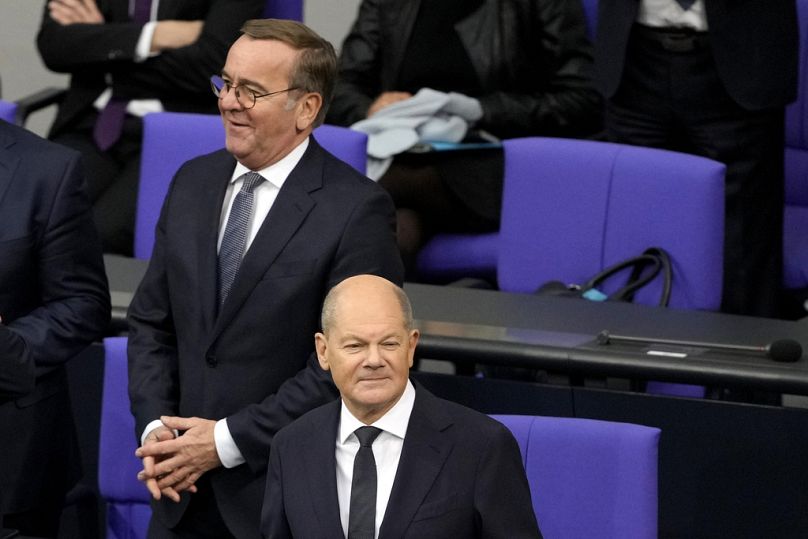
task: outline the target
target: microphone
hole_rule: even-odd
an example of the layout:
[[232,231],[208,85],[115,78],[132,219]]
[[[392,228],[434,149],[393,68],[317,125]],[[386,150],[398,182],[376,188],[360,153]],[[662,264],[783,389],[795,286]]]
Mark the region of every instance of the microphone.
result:
[[606,329],[597,334],[597,342],[602,345],[621,342],[655,344],[709,348],[724,350],[763,353],[773,360],[780,362],[795,362],[801,358],[803,350],[799,342],[792,339],[778,339],[764,346],[755,346],[719,343],[712,343],[669,339],[647,338],[610,334]]

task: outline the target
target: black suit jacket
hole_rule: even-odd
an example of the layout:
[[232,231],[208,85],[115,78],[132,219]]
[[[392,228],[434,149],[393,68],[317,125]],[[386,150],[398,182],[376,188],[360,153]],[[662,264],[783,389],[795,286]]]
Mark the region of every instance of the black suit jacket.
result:
[[[783,106],[795,99],[797,88],[798,31],[795,0],[704,0],[710,36],[710,45],[719,75],[729,94],[738,104],[750,111]],[[597,34],[595,54],[599,86],[606,97],[614,96],[621,80],[629,35],[637,14],[640,0],[599,0]]]
[[159,99],[167,111],[205,112],[216,113],[216,100],[211,97],[209,77],[221,71],[229,47],[238,36],[240,27],[246,20],[261,17],[265,0],[161,0],[157,20],[205,20],[201,37],[193,45],[166,51],[141,63],[134,63],[134,53],[143,25],[131,21],[128,14],[129,0],[96,0],[106,24],[77,24],[61,26],[50,17],[46,6],[37,39],[37,46],[45,65],[53,71],[71,74],[70,88],[51,129],[51,137],[70,129],[93,110],[93,101],[107,88],[106,75],[111,75],[114,96],[126,99]]
[[22,511],[66,491],[76,481],[75,438],[72,425],[64,364],[100,335],[109,325],[110,301],[99,241],[91,219],[89,202],[84,193],[78,153],[44,140],[21,128],[0,121],[0,312],[3,321],[0,327],[0,514]]
[[[518,445],[509,430],[500,423],[478,412],[436,397],[416,384],[416,396],[391,494],[379,534],[380,539],[405,538],[540,538]],[[273,539],[287,538],[312,539],[343,538],[337,495],[335,449],[341,402],[337,400],[309,413],[279,433],[273,442],[262,519],[262,534]]]
[[[224,150],[187,162],[172,181],[157,227],[155,247],[147,272],[131,303],[129,354],[130,395],[139,437],[148,423],[164,414],[218,419],[227,417],[229,430],[247,462],[233,469],[217,469],[209,473],[221,512],[232,531],[240,537],[257,537],[268,453],[273,433],[300,415],[336,397],[335,387],[314,358],[313,334],[319,329],[320,306],[329,288],[353,274],[374,273],[400,284],[404,275],[394,236],[394,208],[386,191],[325,151],[311,137],[308,150],[286,181],[245,257],[226,301],[217,314],[217,236],[223,197],[236,160]],[[171,527],[177,523],[185,506],[168,501],[158,504],[155,514]]]

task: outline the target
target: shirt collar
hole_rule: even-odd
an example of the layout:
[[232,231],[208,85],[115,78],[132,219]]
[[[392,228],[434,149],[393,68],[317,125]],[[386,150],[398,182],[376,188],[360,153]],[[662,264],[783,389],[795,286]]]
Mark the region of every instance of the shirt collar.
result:
[[[402,439],[404,439],[414,404],[415,396],[415,390],[413,384],[408,380],[403,394],[391,409],[383,416],[371,425]],[[338,434],[340,443],[344,444],[357,428],[367,426],[352,415],[343,401],[341,404],[340,425]]]
[[[309,139],[308,137],[284,157],[280,160],[273,164],[260,170],[254,171],[261,175],[265,180],[272,184],[277,188],[280,189],[289,175],[301,159],[309,144]],[[230,183],[232,184],[244,174],[252,171],[237,161]]]

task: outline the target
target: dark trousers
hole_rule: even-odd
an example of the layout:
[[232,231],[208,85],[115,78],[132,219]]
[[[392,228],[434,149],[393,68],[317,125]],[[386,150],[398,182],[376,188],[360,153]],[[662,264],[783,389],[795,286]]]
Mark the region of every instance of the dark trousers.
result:
[[[730,97],[719,77],[709,46],[709,35],[702,34],[683,40],[674,40],[676,47],[664,46],[662,31],[635,26],[629,44],[622,81],[617,93],[608,103],[606,121],[609,138],[617,142],[682,151],[707,157],[726,164],[725,236],[722,311],[759,316],[776,316],[782,269],[782,218],[784,199],[783,159],[784,137],[784,109],[780,108],[758,111],[745,110]],[[692,43],[692,50],[683,50],[682,43]]]
[[198,492],[191,495],[191,500],[178,525],[170,529],[166,527],[156,518],[152,517],[148,531],[148,539],[235,539],[225,524],[218,507],[208,477],[202,476],[197,483]]
[[142,123],[141,119],[127,115],[121,137],[118,142],[106,151],[101,151],[95,144],[92,134],[97,114],[92,112],[70,131],[64,131],[52,137],[53,141],[77,150],[81,153],[87,182],[87,191],[93,206],[93,216],[101,238],[104,252],[131,256],[133,252],[135,213],[139,180],[141,147],[142,143]]

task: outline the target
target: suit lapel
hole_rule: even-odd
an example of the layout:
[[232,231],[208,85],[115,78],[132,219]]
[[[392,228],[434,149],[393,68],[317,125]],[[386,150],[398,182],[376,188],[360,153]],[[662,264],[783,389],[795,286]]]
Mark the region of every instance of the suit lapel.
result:
[[402,536],[434,483],[452,449],[454,442],[453,437],[446,432],[452,424],[440,401],[420,385],[416,385],[416,396],[391,494],[380,530],[380,539],[390,539]]
[[5,196],[11,184],[12,179],[20,161],[19,157],[10,150],[15,143],[15,139],[7,133],[8,129],[4,126],[0,131],[0,205],[2,205]]
[[300,227],[316,203],[309,194],[322,186],[324,152],[312,137],[309,137],[309,146],[298,164],[293,170],[283,185],[270,211],[245,255],[228,296],[223,305],[214,329],[214,338],[228,325],[241,306],[284,248]]
[[206,315],[205,328],[213,328],[216,319],[218,278],[217,271],[217,252],[218,230],[224,196],[235,166],[235,159],[223,149],[220,153],[221,157],[210,168],[210,177],[213,181],[199,182],[199,189],[203,191],[200,197],[200,206],[189,210],[198,213],[201,217],[198,221],[198,228],[196,234],[196,264],[199,269],[200,277],[200,300],[202,304],[202,311]]
[[336,535],[342,535],[342,529],[337,492],[336,475],[335,443],[337,436],[341,400],[337,399],[329,405],[325,419],[314,434],[311,443],[301,444],[300,449],[303,453],[303,462],[305,478],[315,516],[320,524],[313,528],[323,530],[323,536],[333,536],[330,532],[334,531]]

